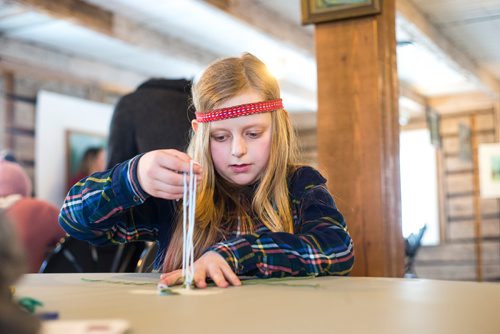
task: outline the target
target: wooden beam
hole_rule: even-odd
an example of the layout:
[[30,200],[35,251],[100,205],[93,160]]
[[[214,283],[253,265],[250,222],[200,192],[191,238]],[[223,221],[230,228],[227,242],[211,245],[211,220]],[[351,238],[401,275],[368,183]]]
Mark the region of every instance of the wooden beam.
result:
[[500,96],[500,82],[486,70],[480,66],[469,56],[463,51],[459,49],[446,37],[441,33],[440,29],[433,24],[425,15],[408,0],[396,0],[396,6],[398,13],[402,15],[408,24],[405,27],[411,30],[411,33],[419,38],[419,42],[423,43],[433,51],[443,54],[453,66],[462,70],[468,76],[473,76],[485,89],[495,96]]
[[52,17],[75,23],[90,30],[97,32],[149,51],[153,51],[161,53],[169,57],[184,60],[202,68],[220,56],[208,50],[203,50],[198,46],[148,28],[118,13],[109,11],[80,0],[15,0],[20,4],[37,11],[45,13]]
[[108,91],[115,92],[120,95],[131,91],[140,83],[147,79],[148,75],[143,75],[127,71],[123,68],[119,68],[108,65],[102,63],[64,54],[37,46],[7,38],[0,38],[0,68],[9,71],[33,73],[51,78],[58,77],[62,80],[67,81],[75,81],[95,84]]
[[92,29],[108,35],[112,34],[113,28],[113,13],[99,7],[80,0],[16,0],[20,3],[37,11],[44,12],[51,16],[66,20],[69,20],[83,26],[92,27]]
[[296,23],[286,18],[280,13],[275,11],[268,6],[262,4],[263,1],[233,0],[203,0],[206,2],[224,11],[234,17],[248,24],[257,30],[271,36],[277,40],[288,44],[304,54],[310,56],[314,56],[314,40],[313,33],[301,25],[298,16]]
[[[126,43],[145,50],[161,53],[165,56],[175,59],[184,61],[187,63],[191,63],[193,67],[202,68],[223,55],[206,49],[201,49],[199,45],[193,44],[175,37],[147,28],[142,24],[134,21],[128,18],[115,13],[113,23],[114,21],[113,30],[109,37],[114,38]],[[87,26],[87,28],[92,29],[92,27]]]
[[403,82],[399,81],[399,94],[400,96],[405,97],[417,103],[423,107],[425,108],[428,104],[428,99],[419,93],[407,84]]
[[489,94],[478,92],[474,92],[472,93],[465,93],[445,96],[433,97],[427,99],[429,106],[430,106],[441,114],[460,113],[468,113],[472,111],[491,109],[499,99],[492,98]]

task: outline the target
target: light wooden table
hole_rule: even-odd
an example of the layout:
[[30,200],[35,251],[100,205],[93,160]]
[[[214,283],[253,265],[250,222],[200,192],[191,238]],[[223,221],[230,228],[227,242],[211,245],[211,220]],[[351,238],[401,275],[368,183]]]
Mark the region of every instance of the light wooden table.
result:
[[[401,333],[500,334],[500,284],[380,278],[331,277],[286,281],[290,284],[305,284],[305,286],[265,285],[249,285],[224,289],[208,288],[209,295],[160,296],[155,292],[159,274],[30,274],[24,276],[16,288],[16,297],[28,296],[41,300],[45,305],[44,310],[57,310],[63,320],[82,319],[120,318],[130,321],[133,334],[176,333],[302,333],[339,333]],[[126,285],[103,282],[85,282],[81,278],[143,282],[152,282],[147,286]]]

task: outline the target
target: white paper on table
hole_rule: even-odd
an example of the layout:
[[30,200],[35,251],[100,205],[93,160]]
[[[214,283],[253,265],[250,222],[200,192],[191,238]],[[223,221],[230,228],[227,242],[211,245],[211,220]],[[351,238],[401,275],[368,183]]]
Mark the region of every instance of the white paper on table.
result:
[[126,320],[118,319],[101,319],[97,320],[55,320],[43,321],[40,334],[69,334],[67,333],[76,334],[121,334],[126,333],[130,326]]

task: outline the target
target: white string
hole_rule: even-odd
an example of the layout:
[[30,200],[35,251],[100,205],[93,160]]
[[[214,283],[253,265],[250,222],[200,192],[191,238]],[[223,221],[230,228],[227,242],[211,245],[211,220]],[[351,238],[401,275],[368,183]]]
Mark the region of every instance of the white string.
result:
[[[189,175],[184,172],[183,185],[183,250],[182,273],[184,280],[185,287],[190,288],[192,284],[194,275],[194,248],[193,241],[194,227],[196,203],[196,182],[193,170],[193,162],[191,159],[190,164]],[[187,179],[189,177],[189,183]]]

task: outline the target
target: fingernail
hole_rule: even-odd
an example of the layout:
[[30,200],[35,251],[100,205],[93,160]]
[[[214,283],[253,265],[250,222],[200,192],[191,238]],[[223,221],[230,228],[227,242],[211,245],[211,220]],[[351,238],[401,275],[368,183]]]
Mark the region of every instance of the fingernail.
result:
[[168,289],[168,285],[164,283],[158,283],[157,288],[159,290]]
[[160,277],[160,279],[164,279],[167,275],[165,274],[161,274]]

